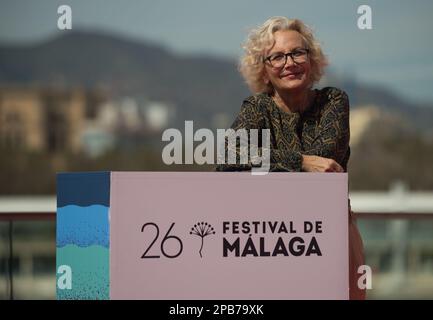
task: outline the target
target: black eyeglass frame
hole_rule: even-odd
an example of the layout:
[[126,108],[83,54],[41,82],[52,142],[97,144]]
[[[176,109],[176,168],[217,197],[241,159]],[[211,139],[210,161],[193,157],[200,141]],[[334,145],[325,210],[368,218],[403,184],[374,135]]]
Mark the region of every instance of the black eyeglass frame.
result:
[[[294,51],[286,53],[280,53],[285,56],[285,60],[283,65],[282,63],[282,66],[286,65],[288,56],[290,56],[290,57],[295,64],[301,64],[297,62],[296,62],[293,56],[293,54],[300,50],[304,50],[308,56],[309,52],[310,54],[310,50],[307,48],[298,48],[294,50]],[[270,59],[275,55],[275,53],[265,58],[263,58],[263,63],[269,62],[269,64],[273,67],[272,63]]]

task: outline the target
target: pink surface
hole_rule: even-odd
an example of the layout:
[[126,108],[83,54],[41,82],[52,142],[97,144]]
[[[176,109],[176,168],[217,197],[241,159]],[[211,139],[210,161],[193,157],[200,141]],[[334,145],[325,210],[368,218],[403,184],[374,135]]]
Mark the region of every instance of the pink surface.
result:
[[[348,299],[348,228],[347,173],[272,173],[262,176],[255,176],[245,172],[113,172],[111,178],[110,229],[110,299]],[[302,231],[303,222],[321,220],[323,233],[314,234],[323,256],[307,256],[235,257],[230,252],[228,257],[223,257],[223,236],[232,243],[238,236],[244,245],[250,234],[223,234],[223,221],[284,221],[287,227],[292,220],[297,234],[250,233],[258,251],[260,237],[265,237],[265,249],[272,251],[278,237],[282,237],[285,244],[294,236],[300,236],[309,241],[313,235],[305,235]],[[168,236],[178,236],[183,242],[183,252],[176,258],[166,258],[161,252],[161,243],[173,221],[175,225]],[[205,237],[201,259],[199,252],[202,238],[189,234],[194,224],[203,221],[211,224],[216,233]],[[156,236],[155,227],[147,227],[141,232],[142,226],[150,221],[159,225],[159,235],[147,255],[160,255],[160,258],[140,258]],[[169,255],[177,253],[179,245],[175,239],[169,239],[164,244],[164,249]]]

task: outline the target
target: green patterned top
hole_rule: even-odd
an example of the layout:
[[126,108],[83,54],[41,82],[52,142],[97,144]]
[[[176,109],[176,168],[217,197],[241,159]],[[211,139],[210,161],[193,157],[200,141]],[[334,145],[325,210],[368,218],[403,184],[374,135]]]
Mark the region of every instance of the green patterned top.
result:
[[[316,89],[315,99],[310,108],[301,114],[297,112],[289,113],[282,110],[278,107],[269,94],[265,93],[257,94],[249,97],[243,101],[240,112],[231,127],[233,130],[246,129],[248,133],[251,129],[266,129],[270,129],[270,171],[291,171],[298,172],[302,171],[302,155],[314,155],[333,159],[341,165],[346,173],[350,152],[349,141],[350,137],[349,122],[349,100],[347,94],[338,88],[326,87],[322,89]],[[216,171],[230,171],[251,170],[253,165],[250,157],[247,164],[240,164],[239,142],[235,150],[238,157],[236,164],[221,164],[217,166]],[[258,152],[261,156],[261,135],[259,134]],[[226,142],[226,156],[227,154],[227,140]]]

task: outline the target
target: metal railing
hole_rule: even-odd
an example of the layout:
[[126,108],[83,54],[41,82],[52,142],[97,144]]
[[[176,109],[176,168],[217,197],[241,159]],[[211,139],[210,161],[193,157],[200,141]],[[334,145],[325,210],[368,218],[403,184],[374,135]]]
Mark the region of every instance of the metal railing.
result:
[[8,249],[9,253],[8,262],[9,296],[9,300],[14,300],[14,283],[13,279],[14,261],[13,234],[14,222],[19,221],[56,221],[56,212],[0,212],[0,222],[8,222],[8,242],[9,246]]
[[[30,221],[56,221],[56,212],[0,212],[0,223],[4,222],[8,224],[8,254],[8,264],[9,300],[14,300],[14,283],[13,279],[14,261],[13,231],[15,222]],[[405,220],[433,219],[433,212],[425,212],[421,213],[417,212],[355,212],[354,215],[356,219],[368,220],[373,219]]]

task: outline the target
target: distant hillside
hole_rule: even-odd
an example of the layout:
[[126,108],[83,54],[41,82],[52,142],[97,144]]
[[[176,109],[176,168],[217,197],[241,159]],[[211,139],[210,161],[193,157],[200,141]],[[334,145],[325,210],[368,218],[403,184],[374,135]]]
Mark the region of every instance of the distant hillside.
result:
[[395,113],[401,116],[418,129],[425,131],[426,130],[432,134],[433,110],[433,102],[429,105],[421,105],[414,103],[395,92],[387,88],[365,84],[366,83],[357,83],[351,79],[333,79],[335,80],[330,82],[337,86],[340,86],[346,90],[349,95],[352,106],[358,107],[364,105],[374,105],[386,112]]
[[[176,113],[179,127],[185,120],[194,119],[198,125],[212,127],[211,116],[217,113],[226,113],[231,120],[238,111],[243,98],[250,94],[237,71],[235,61],[209,56],[179,56],[154,43],[139,42],[103,33],[72,31],[34,46],[0,46],[0,84],[38,84],[42,85],[100,87],[104,88],[114,97],[127,95],[171,102],[177,107]],[[357,83],[350,79],[340,79],[329,73],[325,85],[334,85],[342,88],[349,93],[352,107],[369,104],[400,114],[419,129],[430,129],[433,117],[433,108],[422,108],[402,98],[397,94],[388,90]]]
[[[53,86],[57,87],[82,86],[89,88],[102,88],[114,99],[125,96],[168,102],[175,107],[175,126],[182,128],[185,120],[195,120],[194,127],[213,127],[218,119],[223,123],[231,122],[240,107],[242,100],[250,94],[237,70],[235,61],[209,56],[180,56],[154,43],[138,42],[107,34],[74,31],[33,46],[0,46],[0,86],[23,85]],[[433,107],[417,105],[388,89],[356,82],[349,78],[341,78],[329,72],[319,86],[334,86],[342,88],[349,94],[351,106],[352,152],[349,162],[350,190],[385,190],[396,181],[404,181],[412,190],[433,190],[433,172],[430,167],[433,160]],[[0,192],[21,194],[50,193],[55,192],[55,179],[46,179],[58,171],[119,170],[168,170],[161,162],[159,147],[151,149],[149,141],[159,140],[160,135],[141,137],[135,142],[138,148],[119,152],[115,150],[96,159],[88,159],[80,155],[63,157],[63,161],[57,161],[48,154],[14,153],[3,152],[0,158],[0,179],[3,183]],[[202,166],[179,166],[167,168],[173,170],[207,170]],[[32,181],[38,181],[37,185],[27,183],[30,176]],[[59,163],[63,163],[64,167],[59,167]]]
[[238,74],[234,62],[218,58],[198,56],[178,56],[157,45],[136,42],[105,34],[82,32],[69,32],[64,35],[33,47],[0,47],[0,83],[63,85],[81,85],[87,87],[103,87],[114,97],[126,95],[173,102],[178,107],[177,114],[180,119],[192,119],[206,123],[209,114],[217,111],[228,112],[237,111],[241,100],[249,93]]

